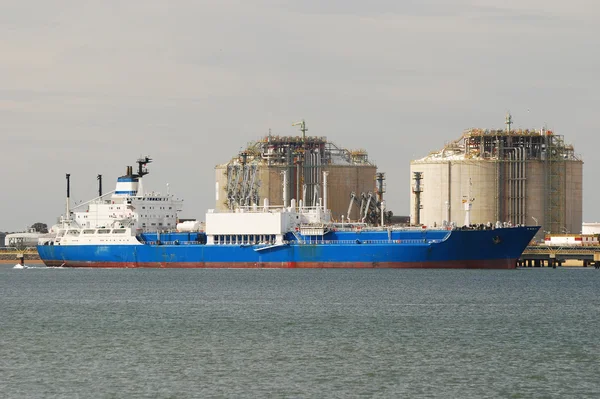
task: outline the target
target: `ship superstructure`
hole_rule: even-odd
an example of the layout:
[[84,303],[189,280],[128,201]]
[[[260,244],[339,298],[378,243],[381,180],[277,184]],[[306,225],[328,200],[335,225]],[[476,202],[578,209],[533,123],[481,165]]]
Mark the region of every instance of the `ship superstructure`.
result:
[[[117,178],[115,190],[107,193],[102,193],[102,184],[101,175],[98,176],[99,184],[99,196],[87,202],[78,205],[71,210],[67,204],[67,216],[62,218],[60,225],[70,228],[93,229],[130,228],[134,230],[140,229],[147,232],[174,230],[177,224],[177,213],[182,210],[183,201],[168,193],[164,195],[153,191],[145,192],[143,184],[143,177],[149,174],[147,166],[153,160],[146,156],[137,160],[138,167],[135,173],[132,166],[127,166],[125,174]],[[66,199],[69,203],[69,192]]]

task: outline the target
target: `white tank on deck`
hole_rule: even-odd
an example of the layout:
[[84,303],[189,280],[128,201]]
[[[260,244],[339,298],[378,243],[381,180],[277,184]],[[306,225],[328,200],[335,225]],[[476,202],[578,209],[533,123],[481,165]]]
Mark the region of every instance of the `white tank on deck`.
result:
[[202,230],[202,223],[199,221],[187,221],[179,223],[178,223],[176,227],[178,232],[197,232]]

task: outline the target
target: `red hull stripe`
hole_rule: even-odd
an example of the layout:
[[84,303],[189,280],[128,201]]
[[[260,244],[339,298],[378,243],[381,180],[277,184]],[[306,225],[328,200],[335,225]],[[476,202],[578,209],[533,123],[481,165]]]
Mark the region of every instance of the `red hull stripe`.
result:
[[471,260],[436,262],[381,262],[377,263],[369,262],[275,262],[264,263],[244,262],[197,263],[190,262],[162,263],[154,263],[150,262],[144,263],[110,262],[62,261],[43,261],[47,266],[56,267],[88,267],[111,268],[238,268],[242,269],[261,268],[350,268],[354,269],[367,268],[427,268],[450,269],[515,269],[516,265],[517,259],[497,259],[495,260]]

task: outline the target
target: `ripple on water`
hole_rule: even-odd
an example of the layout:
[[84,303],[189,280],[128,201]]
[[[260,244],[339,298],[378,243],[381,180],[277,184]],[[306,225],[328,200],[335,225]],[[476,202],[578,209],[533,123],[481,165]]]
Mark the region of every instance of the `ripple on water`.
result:
[[147,397],[261,396],[290,397],[343,397],[366,396],[389,397],[591,397],[600,393],[595,367],[599,362],[600,347],[590,333],[599,330],[598,274],[592,270],[541,269],[522,271],[430,270],[287,270],[276,273],[248,270],[65,270],[33,269],[21,274],[8,265],[0,268],[0,286],[2,294],[2,332],[0,336],[3,376],[0,389],[7,397]]

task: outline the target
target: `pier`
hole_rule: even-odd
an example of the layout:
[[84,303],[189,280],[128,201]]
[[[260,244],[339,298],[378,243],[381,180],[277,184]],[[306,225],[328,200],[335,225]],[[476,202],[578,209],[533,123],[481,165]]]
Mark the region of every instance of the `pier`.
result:
[[5,263],[20,262],[20,258],[18,258],[18,255],[23,255],[25,262],[30,261],[40,261],[39,254],[35,248],[18,249],[14,248],[7,247],[3,248],[0,248],[0,263]]
[[600,268],[600,246],[543,246],[538,245],[527,247],[520,258],[517,262],[517,267],[552,267],[561,266],[568,261],[580,261],[583,267],[593,266],[597,269]]

